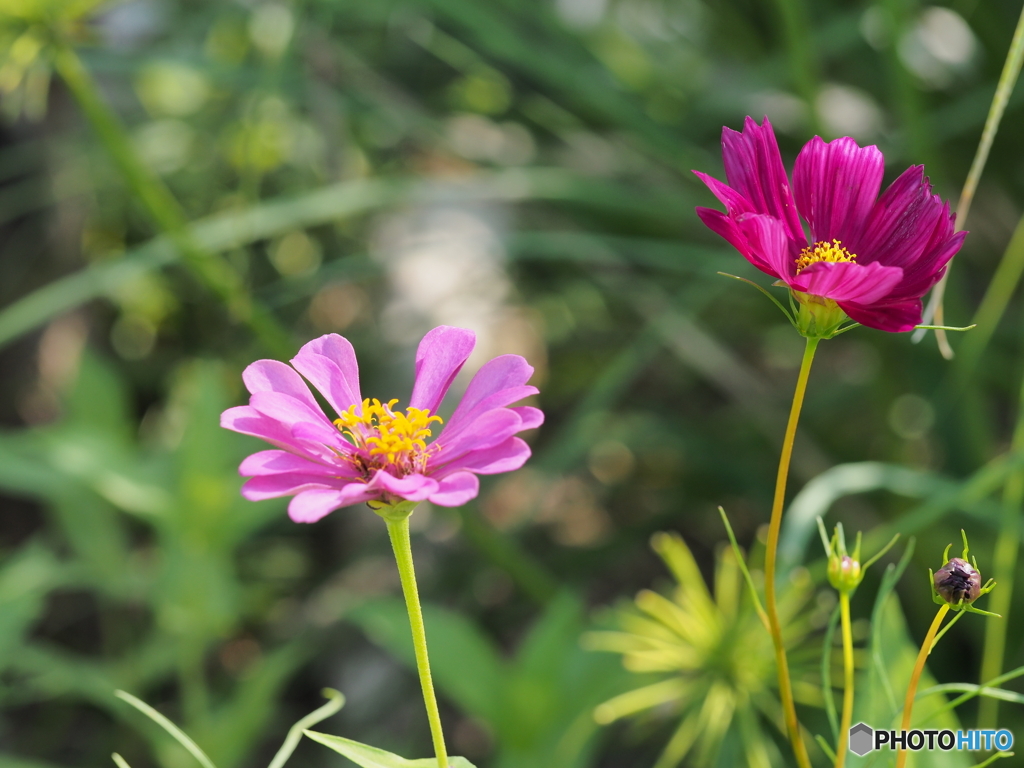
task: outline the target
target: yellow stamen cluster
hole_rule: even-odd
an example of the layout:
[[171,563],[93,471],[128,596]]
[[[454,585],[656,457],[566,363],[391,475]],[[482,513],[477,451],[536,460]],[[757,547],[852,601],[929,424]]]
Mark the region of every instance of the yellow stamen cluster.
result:
[[364,399],[361,405],[361,413],[356,413],[358,406],[353,404],[333,422],[356,446],[365,448],[373,456],[385,456],[389,464],[400,463],[402,459],[410,459],[427,451],[426,439],[432,435],[430,426],[433,422],[444,423],[441,417],[430,414],[429,410],[410,407],[405,412],[393,409],[399,399],[393,399],[384,405],[377,399]]
[[820,241],[811,246],[805,247],[801,252],[800,256],[795,261],[797,274],[812,264],[823,262],[830,262],[834,263],[843,262],[848,263],[855,262],[857,255],[851,253],[842,245],[840,240],[836,239],[830,242]]

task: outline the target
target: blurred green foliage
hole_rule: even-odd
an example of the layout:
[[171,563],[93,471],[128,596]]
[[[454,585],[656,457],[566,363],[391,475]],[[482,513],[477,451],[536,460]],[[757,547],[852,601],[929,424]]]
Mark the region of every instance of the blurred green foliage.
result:
[[[381,0],[377,2],[138,0],[111,3],[7,0],[0,7],[0,489],[0,764],[20,768],[105,764],[116,748],[134,768],[184,768],[193,758],[112,692],[126,688],[178,721],[221,768],[268,762],[293,721],[316,706],[324,684],[343,690],[350,700],[331,730],[409,756],[430,751],[383,526],[364,509],[344,510],[309,528],[289,523],[282,503],[241,501],[236,465],[257,443],[218,429],[218,412],[243,400],[239,371],[258,356],[285,359],[310,337],[336,331],[353,340],[372,396],[404,391],[414,340],[440,322],[474,328],[484,356],[518,351],[535,363],[546,420],[526,470],[486,482],[479,500],[459,511],[419,509],[414,539],[433,657],[452,749],[483,768],[652,766],[689,710],[669,703],[630,723],[598,728],[592,708],[641,684],[612,657],[580,648],[589,612],[645,589],[672,590],[647,543],[656,530],[681,531],[708,584],[723,531],[715,507],[725,504],[741,540],[756,550],[801,343],[762,296],[714,273],[759,277],[699,223],[691,208],[713,202],[688,171],[720,172],[718,135],[748,114],[773,118],[787,162],[814,132],[879,143],[890,178],[921,161],[943,197],[955,197],[969,166],[1017,16],[1019,3],[807,0]],[[948,290],[946,321],[966,325],[980,303],[978,332],[953,340],[960,354],[949,364],[926,342],[859,329],[821,347],[797,444],[793,502],[781,557],[813,594],[803,616],[809,644],[824,638],[832,607],[818,551],[809,549],[817,513],[865,532],[869,552],[899,530],[919,537],[896,600],[894,577],[868,577],[853,604],[865,719],[885,719],[929,617],[923,572],[964,524],[986,563],[1005,516],[999,490],[1024,459],[1008,447],[1019,410],[1024,152],[1019,133],[1024,89],[1017,87],[996,140]],[[934,682],[977,682],[984,626],[962,622],[931,656]],[[786,752],[771,714],[749,715],[772,765]],[[1019,599],[1008,613],[1007,669],[1024,664]],[[304,742],[295,762],[338,765],[330,751]],[[800,711],[812,733],[828,734],[827,712],[809,704]],[[1021,731],[1020,710],[1004,703],[1000,722]],[[800,684],[819,693],[822,678],[812,663]],[[972,724],[975,701],[958,711]]]

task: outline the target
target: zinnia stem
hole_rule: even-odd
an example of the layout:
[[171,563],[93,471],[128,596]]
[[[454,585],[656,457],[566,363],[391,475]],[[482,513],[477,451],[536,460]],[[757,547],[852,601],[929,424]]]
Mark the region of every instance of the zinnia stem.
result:
[[839,732],[841,741],[838,745],[835,768],[843,768],[848,750],[849,732],[852,720],[854,697],[854,670],[853,643],[851,626],[849,594],[845,592],[840,592],[840,600],[844,671],[844,689],[843,708]]
[[[943,620],[949,610],[949,604],[944,604],[938,611],[927,633],[920,650],[909,682],[902,715],[901,730],[907,732],[910,728],[911,716],[918,685],[927,658],[931,651],[936,635]],[[900,749],[897,754],[896,768],[904,768],[909,752],[905,749]]]
[[776,590],[776,559],[788,474],[796,432],[811,367],[819,338],[808,337],[806,343],[781,452],[769,529],[765,561],[765,604],[776,657],[780,698],[782,703],[787,731],[798,765],[802,768],[810,768],[811,764],[806,747],[801,736],[799,723],[796,712],[781,626],[777,611]]
[[411,628],[416,662],[432,737],[438,768],[449,768],[448,760],[437,702],[430,671],[425,629],[416,581],[412,554],[408,514],[398,519],[385,517],[399,572]]

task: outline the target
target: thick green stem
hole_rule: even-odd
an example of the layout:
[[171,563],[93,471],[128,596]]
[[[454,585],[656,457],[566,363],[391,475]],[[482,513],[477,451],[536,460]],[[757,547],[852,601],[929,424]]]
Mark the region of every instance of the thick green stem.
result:
[[235,318],[248,324],[272,351],[286,355],[293,351],[287,334],[274,318],[261,307],[253,303],[237,271],[219,255],[209,253],[195,242],[188,229],[186,215],[168,188],[148,169],[135,152],[130,138],[117,117],[102,98],[95,83],[75,51],[69,45],[59,45],[54,49],[53,64],[133,193],[157,226],[181,253],[186,264],[201,282],[221,299]]
[[407,514],[403,516],[385,517],[399,572],[411,628],[416,662],[435,751],[438,768],[449,768],[448,760],[437,702],[430,673],[425,629],[415,576],[410,537],[409,518]]
[[[909,682],[902,715],[901,731],[910,731],[911,716],[917,689],[927,658],[932,650],[938,629],[949,610],[949,604],[944,604],[938,611],[927,633],[920,650]],[[903,768],[906,763],[909,752],[905,748],[897,752],[896,768]]]
[[841,592],[840,597],[841,618],[844,670],[844,688],[843,707],[839,733],[839,739],[835,768],[843,768],[848,750],[849,732],[852,720],[854,699],[854,667],[853,644],[850,613],[849,593]]
[[811,367],[819,339],[808,337],[799,373],[780,457],[765,557],[765,605],[776,658],[780,698],[788,734],[798,765],[802,768],[810,768],[811,764],[801,733],[794,702],[781,624],[778,616],[776,593],[776,569],[777,551],[789,469],[795,437]]

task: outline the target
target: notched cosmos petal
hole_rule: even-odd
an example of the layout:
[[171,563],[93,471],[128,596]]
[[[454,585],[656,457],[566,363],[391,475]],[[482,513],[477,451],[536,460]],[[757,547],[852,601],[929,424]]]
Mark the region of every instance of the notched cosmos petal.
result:
[[798,241],[804,239],[804,235],[790,188],[789,182],[770,121],[765,117],[761,126],[748,116],[745,120],[742,133],[723,127],[722,140],[723,157],[728,185],[750,203],[753,212],[772,216],[781,222],[788,238]]
[[840,303],[845,302],[867,305],[885,298],[902,280],[903,270],[898,267],[887,267],[877,263],[872,263],[865,266],[850,262],[831,263],[827,262],[819,262],[808,267],[788,282],[795,289],[806,293],[830,299]]
[[775,218],[761,214],[745,214],[738,219],[738,225],[746,237],[752,249],[769,268],[767,273],[788,281],[795,271],[795,261],[791,241],[787,238],[782,222]]
[[889,332],[907,332],[912,330],[921,323],[923,307],[920,299],[910,299],[897,302],[867,306],[840,303],[841,307],[851,319],[865,326]]
[[844,137],[826,143],[819,137],[815,137],[799,152],[794,169],[794,192],[799,213],[810,223],[812,241],[831,241],[836,238],[845,243],[860,239],[865,223],[878,195],[884,171],[884,158],[876,146],[861,147],[852,138]]

